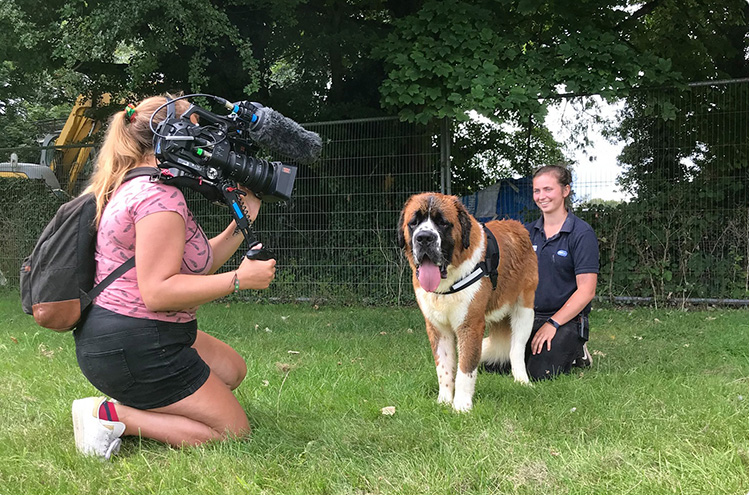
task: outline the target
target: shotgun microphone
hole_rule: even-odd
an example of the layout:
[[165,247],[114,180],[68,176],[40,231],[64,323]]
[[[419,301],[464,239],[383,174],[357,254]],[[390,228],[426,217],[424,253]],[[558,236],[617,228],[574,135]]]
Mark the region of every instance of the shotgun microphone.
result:
[[255,102],[242,101],[234,103],[227,103],[226,107],[234,112],[237,116],[248,124],[247,133],[252,140],[260,146],[291,159],[295,162],[305,165],[315,162],[320,156],[322,148],[322,140],[317,133],[305,130],[301,125],[269,107],[265,107]]

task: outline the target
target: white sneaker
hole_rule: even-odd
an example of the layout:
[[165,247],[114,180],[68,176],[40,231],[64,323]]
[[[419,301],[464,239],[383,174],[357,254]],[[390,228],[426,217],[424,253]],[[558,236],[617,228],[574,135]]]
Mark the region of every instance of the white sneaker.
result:
[[98,414],[100,406],[107,399],[104,397],[90,397],[76,400],[72,403],[72,415],[76,447],[81,454],[88,455],[95,455],[109,460],[111,456],[119,452],[121,441],[120,437],[125,429],[125,424],[121,422],[103,420],[99,418]]

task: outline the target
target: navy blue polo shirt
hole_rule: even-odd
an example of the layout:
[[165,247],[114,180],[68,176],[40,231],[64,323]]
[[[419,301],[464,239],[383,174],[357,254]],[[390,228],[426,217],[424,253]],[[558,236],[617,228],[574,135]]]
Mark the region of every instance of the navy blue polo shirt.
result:
[[[524,225],[529,232],[533,247],[537,255],[538,263],[539,282],[535,295],[535,312],[543,314],[552,314],[561,308],[577,288],[576,275],[587,273],[599,273],[599,254],[597,237],[590,225],[570,212],[558,233],[547,240],[543,227],[543,217]],[[591,309],[590,302],[582,311],[587,315]]]

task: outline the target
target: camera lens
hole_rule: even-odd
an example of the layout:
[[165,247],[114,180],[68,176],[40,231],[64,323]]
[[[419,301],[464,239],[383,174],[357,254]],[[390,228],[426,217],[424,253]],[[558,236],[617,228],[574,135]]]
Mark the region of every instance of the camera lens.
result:
[[233,180],[251,190],[255,193],[263,196],[263,200],[269,202],[290,200],[297,169],[295,166],[285,165],[279,162],[271,162],[248,155],[233,152],[230,142],[225,141],[216,144],[210,157],[208,165],[222,171],[223,176]]
[[228,168],[224,170],[230,177],[249,189],[255,192],[264,193],[270,190],[269,186],[273,177],[273,164],[261,159],[245,155],[238,155],[230,151]]

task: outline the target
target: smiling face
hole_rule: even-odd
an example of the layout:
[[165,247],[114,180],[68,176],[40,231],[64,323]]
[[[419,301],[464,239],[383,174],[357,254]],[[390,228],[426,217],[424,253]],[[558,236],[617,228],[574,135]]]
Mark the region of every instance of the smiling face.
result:
[[549,214],[565,211],[565,198],[569,195],[571,190],[570,185],[562,186],[555,174],[550,172],[539,175],[533,179],[533,199],[536,204],[544,214]]

